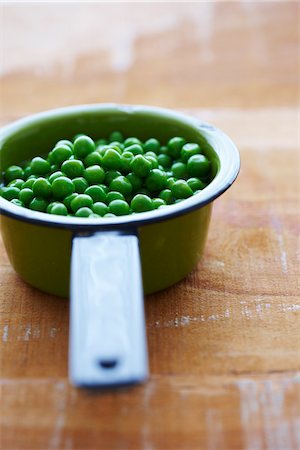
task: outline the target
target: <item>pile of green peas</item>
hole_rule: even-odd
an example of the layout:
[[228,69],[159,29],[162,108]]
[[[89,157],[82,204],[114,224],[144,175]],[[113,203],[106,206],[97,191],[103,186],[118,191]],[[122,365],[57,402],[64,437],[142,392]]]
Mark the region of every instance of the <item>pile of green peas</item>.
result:
[[108,138],[95,141],[87,135],[81,134],[76,135],[73,140],[61,139],[45,157],[36,157],[20,165],[13,165],[6,169],[3,175],[4,182],[0,188],[0,195],[16,205],[38,211],[57,215],[94,218],[119,216],[149,211],[180,202],[196,194],[204,188],[210,180],[211,162],[202,152],[199,144],[187,142],[183,137],[173,137],[164,146],[154,137],[143,142],[135,137],[124,138],[121,132],[113,131]]

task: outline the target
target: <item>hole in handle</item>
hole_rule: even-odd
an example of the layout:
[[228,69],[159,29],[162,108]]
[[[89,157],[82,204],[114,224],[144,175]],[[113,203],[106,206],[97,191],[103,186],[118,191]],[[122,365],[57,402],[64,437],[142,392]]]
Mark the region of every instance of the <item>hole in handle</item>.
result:
[[111,369],[115,368],[118,364],[119,361],[116,359],[100,359],[98,362],[99,366],[104,369]]

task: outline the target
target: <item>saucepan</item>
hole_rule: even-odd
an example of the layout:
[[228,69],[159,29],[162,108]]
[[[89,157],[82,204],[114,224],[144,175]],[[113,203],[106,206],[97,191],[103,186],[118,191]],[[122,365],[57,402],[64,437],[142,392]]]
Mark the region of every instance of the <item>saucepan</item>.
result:
[[179,203],[152,211],[125,216],[100,218],[82,218],[53,215],[27,209],[0,198],[1,226],[4,244],[12,266],[23,280],[38,289],[57,296],[70,297],[70,334],[69,367],[70,380],[77,387],[102,387],[132,384],[146,380],[148,375],[148,361],[143,303],[145,294],[157,292],[178,282],[194,269],[202,255],[209,227],[213,201],[229,188],[238,175],[240,164],[239,152],[229,137],[210,124],[177,112],[156,107],[107,104],[95,104],[68,107],[42,112],[12,123],[1,130],[0,153],[0,172],[10,166],[50,151],[59,139],[70,139],[78,133],[84,133],[95,139],[108,135],[114,130],[119,130],[126,136],[135,136],[143,140],[154,137],[164,142],[174,136],[183,136],[187,141],[199,143],[203,152],[211,161],[212,181],[199,193]]

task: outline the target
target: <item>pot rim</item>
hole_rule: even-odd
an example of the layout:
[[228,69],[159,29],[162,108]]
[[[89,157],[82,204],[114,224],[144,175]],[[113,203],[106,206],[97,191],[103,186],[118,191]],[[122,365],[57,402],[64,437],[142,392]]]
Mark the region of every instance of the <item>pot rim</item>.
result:
[[138,105],[123,105],[111,103],[89,104],[58,108],[28,116],[3,127],[0,131],[0,146],[5,139],[17,131],[34,123],[42,122],[46,119],[87,112],[119,112],[138,115],[148,113],[154,116],[178,120],[197,131],[205,138],[219,158],[220,168],[214,178],[204,190],[189,198],[172,205],[152,211],[123,216],[108,218],[95,218],[91,219],[53,215],[22,208],[0,197],[0,213],[19,220],[46,226],[79,230],[119,229],[138,226],[170,219],[195,210],[210,203],[228,189],[236,179],[240,169],[240,158],[238,150],[230,138],[221,130],[208,123],[182,113],[161,107]]

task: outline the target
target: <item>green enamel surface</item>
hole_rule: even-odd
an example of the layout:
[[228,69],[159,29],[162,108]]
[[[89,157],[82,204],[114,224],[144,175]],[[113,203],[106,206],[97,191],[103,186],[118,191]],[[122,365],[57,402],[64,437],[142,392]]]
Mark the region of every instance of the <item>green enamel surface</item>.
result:
[[[140,111],[128,114],[117,109],[113,111],[92,111],[71,112],[67,114],[39,119],[33,124],[27,125],[5,137],[1,142],[0,155],[0,173],[9,166],[48,152],[59,139],[69,139],[78,133],[85,133],[96,139],[108,135],[114,130],[119,130],[126,136],[136,136],[144,140],[153,136],[165,142],[174,135],[183,136],[186,140],[199,143],[212,163],[212,177],[218,172],[219,160],[212,148],[204,139],[196,128],[191,127],[176,118],[169,118],[158,113]],[[209,204],[193,212],[157,223],[144,225],[139,228],[141,258],[145,293],[155,292],[174,284],[188,274],[196,265],[202,254],[207,233],[212,205]],[[2,216],[1,223],[3,238],[10,262],[22,279],[41,290],[56,295],[67,297],[69,293],[70,264],[72,231],[27,223],[19,220]]]
[[70,262],[72,233],[71,231],[35,225],[4,216],[1,216],[1,227],[4,244],[10,261],[12,266],[22,279],[37,288],[49,293],[60,296],[67,297],[69,292]]
[[212,203],[191,213],[170,220],[141,227],[139,230],[140,240],[140,250],[142,262],[143,281],[145,293],[151,293],[166,288],[179,281],[192,271],[202,256],[208,230],[211,215]]

